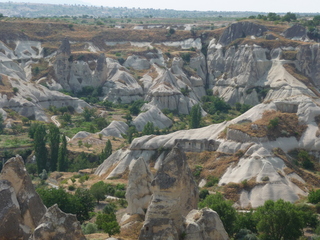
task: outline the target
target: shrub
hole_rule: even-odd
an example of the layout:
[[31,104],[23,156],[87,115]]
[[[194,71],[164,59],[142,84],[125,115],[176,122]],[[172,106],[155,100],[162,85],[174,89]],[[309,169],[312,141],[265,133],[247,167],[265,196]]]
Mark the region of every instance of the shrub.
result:
[[199,177],[202,171],[203,167],[199,165],[196,165],[193,173],[193,176],[197,178]]
[[275,118],[270,120],[268,125],[268,129],[275,129],[279,124],[279,119],[280,118],[276,117]]
[[209,195],[209,191],[206,189],[202,189],[201,191],[200,189],[199,197],[202,201],[204,199]]
[[68,190],[70,191],[74,191],[76,189],[74,185],[70,185],[69,187],[68,185]]
[[116,219],[115,213],[107,214],[102,213],[98,215],[96,220],[96,224],[98,228],[109,234],[110,237],[115,234],[120,233],[120,227]]
[[218,178],[214,176],[209,176],[207,180],[207,184],[206,182],[205,187],[211,187],[218,183],[219,182],[219,178]]
[[313,189],[309,192],[308,197],[308,201],[311,203],[316,204],[320,202],[320,189],[319,189],[315,191]]
[[89,234],[96,233],[98,231],[97,226],[97,225],[93,223],[89,223],[85,226],[84,230],[84,234]]

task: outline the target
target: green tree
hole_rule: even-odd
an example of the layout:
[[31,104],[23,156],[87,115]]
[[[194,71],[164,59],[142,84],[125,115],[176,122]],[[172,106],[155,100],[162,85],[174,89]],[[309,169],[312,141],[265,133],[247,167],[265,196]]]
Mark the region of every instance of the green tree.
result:
[[127,124],[129,125],[131,123],[132,119],[132,117],[130,113],[128,113],[124,116],[121,117],[127,120]]
[[39,188],[36,190],[46,207],[50,207],[57,204],[60,209],[66,213],[76,214],[78,221],[82,222],[90,219],[89,212],[93,211],[95,204],[94,199],[90,193],[88,189],[80,189],[79,187],[74,195],[66,192],[62,187],[57,189],[53,188]]
[[154,134],[154,126],[152,122],[148,122],[144,127],[142,131],[142,134],[145,135],[149,135]]
[[136,126],[130,126],[128,130],[128,143],[130,143],[131,145],[131,143],[134,138],[134,134],[138,132],[137,131],[135,127]]
[[140,109],[145,102],[142,100],[137,100],[133,102],[129,108],[130,114],[133,115],[138,115],[140,113]]
[[288,22],[297,20],[296,14],[289,12],[285,14],[281,19],[283,21],[288,21]]
[[52,123],[49,126],[49,132],[48,136],[50,148],[50,153],[51,157],[50,162],[50,167],[51,171],[56,171],[57,167],[59,150],[60,138],[60,132],[58,127]]
[[106,143],[105,147],[103,151],[103,155],[104,159],[107,159],[112,153],[112,145],[110,140],[109,139]]
[[98,228],[103,230],[104,232],[108,233],[110,237],[115,234],[120,233],[120,227],[116,219],[116,217],[114,213],[107,214],[103,213],[101,213],[97,216],[96,223]]
[[235,232],[239,233],[241,229],[245,229],[249,230],[253,233],[257,233],[257,229],[256,227],[258,222],[257,221],[254,215],[254,212],[252,211],[248,211],[250,212],[241,212],[237,213],[237,218],[235,224]]
[[95,206],[95,201],[94,197],[88,189],[78,188],[75,193],[75,195],[74,195],[79,203],[80,207],[76,209],[76,213],[77,219],[81,222],[83,222],[90,219],[89,213],[93,211]]
[[71,115],[68,113],[64,113],[60,118],[67,123],[71,123]]
[[194,105],[191,109],[190,115],[190,119],[189,124],[190,128],[198,128],[200,127],[201,119],[201,108],[199,104]]
[[85,107],[82,113],[82,115],[84,119],[84,121],[89,122],[90,122],[92,117],[94,117],[96,110],[97,109]]
[[107,185],[102,181],[100,181],[94,184],[90,187],[90,191],[93,196],[97,201],[97,203],[100,203],[98,202],[105,199],[105,196],[107,192]]
[[258,221],[257,228],[259,235],[261,239],[271,240],[292,239],[298,239],[303,233],[304,222],[300,212],[297,209],[292,203],[280,199],[275,202],[271,200],[267,200],[263,206],[259,207],[255,213],[255,216]]
[[62,138],[62,143],[59,149],[58,160],[57,170],[60,171],[67,171],[68,164],[67,157],[67,142],[66,137],[63,133]]
[[38,127],[41,123],[37,122],[33,122],[30,126],[29,128],[28,135],[31,139],[34,139],[35,132]]
[[208,195],[203,201],[199,203],[199,207],[201,208],[208,207],[217,212],[218,213],[227,233],[231,236],[233,235],[236,218],[236,210],[232,207],[233,203],[231,201],[225,200],[221,193],[215,193],[217,194]]
[[47,134],[46,133],[46,129],[45,125],[41,124],[39,124],[36,129],[34,135],[34,148],[37,165],[37,171],[39,175],[42,171],[42,170],[47,168],[47,155],[46,142],[46,138]]
[[4,126],[4,119],[2,113],[0,113],[0,134],[4,133],[3,132]]
[[280,20],[280,16],[275,13],[269,12],[271,13],[268,13],[267,17],[269,21],[276,21]]
[[308,202],[315,204],[319,203],[320,201],[320,189],[316,190],[316,191],[312,189],[309,193],[308,196]]

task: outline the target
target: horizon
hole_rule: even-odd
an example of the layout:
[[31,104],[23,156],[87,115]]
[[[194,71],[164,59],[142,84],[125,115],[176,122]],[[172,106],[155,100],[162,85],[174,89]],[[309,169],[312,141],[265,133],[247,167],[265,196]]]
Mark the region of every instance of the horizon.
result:
[[[295,0],[288,1],[288,0],[281,1],[275,0],[271,0],[267,2],[261,2],[258,4],[253,0],[245,0],[241,1],[227,0],[223,2],[213,1],[208,4],[208,2],[204,0],[199,0],[196,5],[192,2],[187,2],[180,0],[173,2],[168,0],[164,0],[160,2],[155,2],[147,0],[141,0],[137,2],[128,0],[121,0],[121,2],[113,0],[109,1],[97,0],[90,0],[90,3],[85,0],[70,0],[66,1],[60,0],[56,0],[54,4],[49,0],[12,0],[9,2],[20,3],[38,3],[58,5],[59,4],[66,4],[70,5],[77,4],[90,6],[117,7],[123,7],[141,9],[148,9],[152,8],[154,9],[184,11],[200,11],[243,12],[262,12],[267,13],[271,12],[280,13],[292,12],[297,13],[319,13],[319,11],[315,11],[317,3],[316,0],[305,0],[303,5],[299,4],[299,2]],[[0,0],[1,3],[7,3],[10,1],[4,0]]]

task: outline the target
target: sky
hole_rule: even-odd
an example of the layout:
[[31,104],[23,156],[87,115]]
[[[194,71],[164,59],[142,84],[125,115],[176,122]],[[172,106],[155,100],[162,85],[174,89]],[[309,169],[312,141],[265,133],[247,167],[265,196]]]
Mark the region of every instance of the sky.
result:
[[318,0],[272,0],[203,0],[132,0],[91,0],[87,1],[94,5],[99,5],[115,7],[132,7],[164,9],[187,10],[212,11],[250,11],[273,12],[320,12],[320,1]]
[[[146,8],[163,9],[186,10],[211,11],[247,11],[270,12],[320,12],[320,1],[318,0],[267,0],[195,0],[54,0],[56,1],[48,0],[11,0],[11,2],[37,2],[62,4],[64,3],[69,4],[73,4],[77,3],[80,4],[102,6],[111,7]],[[8,0],[0,0],[0,2],[8,2]]]

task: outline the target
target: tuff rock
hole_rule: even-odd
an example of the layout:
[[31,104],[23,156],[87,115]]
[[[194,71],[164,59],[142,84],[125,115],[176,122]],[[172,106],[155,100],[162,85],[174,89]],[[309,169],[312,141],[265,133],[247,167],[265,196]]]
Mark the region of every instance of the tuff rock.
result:
[[58,208],[57,203],[49,208],[45,214],[40,221],[38,226],[34,230],[33,236],[29,240],[49,240],[53,239],[70,240],[84,240],[86,239],[82,232],[80,223],[77,220],[75,215],[71,214],[67,214],[63,212]]
[[190,240],[225,240],[229,239],[228,235],[224,228],[223,224],[219,216],[216,212],[209,208],[205,208],[200,210],[194,210],[190,211],[185,220],[185,238],[183,239]]
[[1,203],[3,207],[0,212],[0,239],[28,239],[32,232],[38,225],[42,216],[46,213],[46,208],[39,196],[36,192],[29,176],[25,168],[23,160],[19,155],[10,159],[5,164],[0,175],[0,195]]
[[184,153],[176,146],[167,156],[164,160],[154,179],[151,184],[153,193],[151,202],[148,208],[146,215],[145,222],[141,230],[139,240],[156,239],[178,239],[183,229],[183,224],[184,218],[190,210],[197,208],[198,195],[198,191],[197,187],[187,163]]

